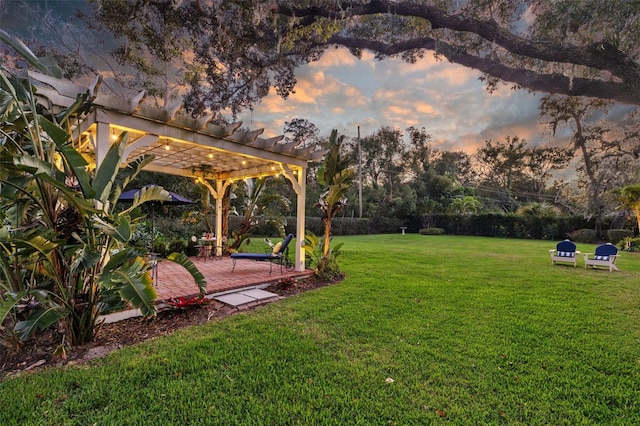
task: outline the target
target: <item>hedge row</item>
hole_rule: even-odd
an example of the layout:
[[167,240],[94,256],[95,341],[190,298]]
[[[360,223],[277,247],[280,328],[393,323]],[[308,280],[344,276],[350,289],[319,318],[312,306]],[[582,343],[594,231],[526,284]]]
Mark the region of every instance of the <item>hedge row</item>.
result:
[[[559,240],[571,237],[571,234],[579,230],[594,229],[594,223],[581,217],[573,216],[543,217],[529,217],[518,215],[485,214],[468,216],[450,215],[443,214],[430,216],[426,222],[424,218],[409,218],[404,220],[384,217],[364,218],[336,217],[332,223],[332,233],[337,236],[371,234],[401,233],[401,227],[406,227],[408,233],[417,233],[426,228],[441,228],[448,235],[465,235],[535,239]],[[177,238],[193,235],[201,235],[205,230],[198,227],[181,225],[181,219],[173,219],[161,218],[156,225],[169,238]],[[322,235],[325,231],[320,217],[306,217],[306,229],[317,235]],[[616,242],[621,239],[633,235],[633,230],[611,230],[601,237]],[[275,225],[260,225],[254,233],[257,235],[277,237],[280,233]],[[285,233],[296,233],[296,217],[286,217]],[[229,230],[238,229],[243,218],[232,216],[229,219]],[[604,223],[604,230],[608,229],[610,224]]]

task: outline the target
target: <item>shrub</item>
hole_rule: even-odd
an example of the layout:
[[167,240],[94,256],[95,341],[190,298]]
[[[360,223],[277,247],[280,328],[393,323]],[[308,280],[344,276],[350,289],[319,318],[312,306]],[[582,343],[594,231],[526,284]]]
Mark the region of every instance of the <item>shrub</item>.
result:
[[337,261],[337,257],[341,254],[340,248],[342,247],[342,243],[335,244],[332,246],[328,255],[324,256],[324,238],[319,237],[307,230],[305,238],[305,243],[304,248],[306,257],[310,259],[310,265],[314,268],[314,272],[317,277],[323,280],[330,281],[338,280],[344,276]]
[[619,242],[618,245],[620,249],[631,252],[640,252],[640,238],[635,238],[627,237]]
[[422,235],[441,235],[445,233],[444,228],[431,227],[429,228],[424,228],[419,230],[419,234]]
[[171,254],[171,252],[185,253],[187,245],[186,241],[182,239],[174,239],[169,242],[168,246],[168,250]]
[[634,232],[632,230],[624,229],[611,229],[607,231],[607,240],[612,243],[617,244],[628,238],[632,238],[634,236]]
[[198,241],[193,241],[190,237],[187,241],[187,245],[185,249],[185,254],[188,256],[194,256],[198,255],[199,249],[199,248],[195,246],[198,245]]
[[599,240],[596,231],[592,229],[579,229],[568,234],[570,240],[577,242],[584,243],[597,243]]
[[153,242],[151,246],[151,251],[155,253],[157,253],[162,257],[164,257],[169,253],[168,246],[166,239],[163,237],[157,237]]

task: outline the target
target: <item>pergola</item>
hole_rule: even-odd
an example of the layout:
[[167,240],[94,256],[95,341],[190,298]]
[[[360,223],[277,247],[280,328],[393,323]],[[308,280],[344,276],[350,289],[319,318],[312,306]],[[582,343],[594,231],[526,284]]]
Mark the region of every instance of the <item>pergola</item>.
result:
[[238,130],[243,123],[238,122],[225,126],[211,124],[212,115],[195,118],[179,114],[182,104],[178,103],[162,108],[156,108],[141,103],[144,96],[144,91],[131,99],[98,93],[101,79],[98,75],[90,86],[83,86],[35,72],[29,72],[29,76],[38,87],[37,94],[54,106],[66,108],[75,102],[78,95],[87,93],[92,105],[89,113],[73,130],[76,147],[90,162],[91,166],[98,167],[104,158],[112,142],[123,132],[128,132],[129,137],[125,155],[125,163],[144,155],[155,155],[154,159],[144,170],[189,177],[206,187],[215,200],[216,223],[215,235],[221,242],[223,201],[224,192],[232,182],[249,178],[283,175],[289,180],[297,196],[296,244],[295,249],[295,270],[304,271],[304,258],[302,248],[305,232],[305,201],[306,173],[309,162],[319,161],[326,152],[309,147],[299,147],[297,143],[281,143],[283,136],[261,138],[264,129],[249,131]]

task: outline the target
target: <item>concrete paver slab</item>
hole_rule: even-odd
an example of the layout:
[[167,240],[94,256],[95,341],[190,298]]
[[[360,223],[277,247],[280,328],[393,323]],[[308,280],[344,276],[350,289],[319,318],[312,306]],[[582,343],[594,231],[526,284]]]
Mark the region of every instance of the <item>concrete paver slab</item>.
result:
[[253,298],[239,293],[230,293],[215,297],[214,299],[226,304],[233,306],[238,306],[252,302],[257,300]]
[[241,294],[254,298],[258,300],[268,299],[270,298],[277,297],[277,294],[273,293],[260,289],[248,289],[250,290],[245,290],[238,292]]
[[277,297],[277,294],[259,289],[249,289],[243,290],[237,292],[229,293],[214,297],[214,299],[221,302],[235,307],[250,303]]

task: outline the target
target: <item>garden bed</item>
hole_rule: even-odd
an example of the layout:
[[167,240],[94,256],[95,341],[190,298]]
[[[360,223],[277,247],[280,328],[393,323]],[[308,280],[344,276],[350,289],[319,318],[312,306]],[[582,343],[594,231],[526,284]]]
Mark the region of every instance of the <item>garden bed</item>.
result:
[[[255,307],[256,305],[237,308],[228,306],[213,300],[207,303],[182,309],[168,309],[158,312],[155,317],[148,319],[137,317],[103,325],[98,329],[94,342],[65,350],[64,355],[55,355],[56,349],[60,346],[61,336],[55,329],[51,329],[26,341],[20,350],[0,346],[0,377],[32,371],[47,367],[60,366],[77,364],[102,357],[117,349],[156,337],[166,335],[185,327],[201,324]],[[312,277],[302,280],[283,280],[264,289],[284,297],[321,287],[331,283],[320,281]]]

